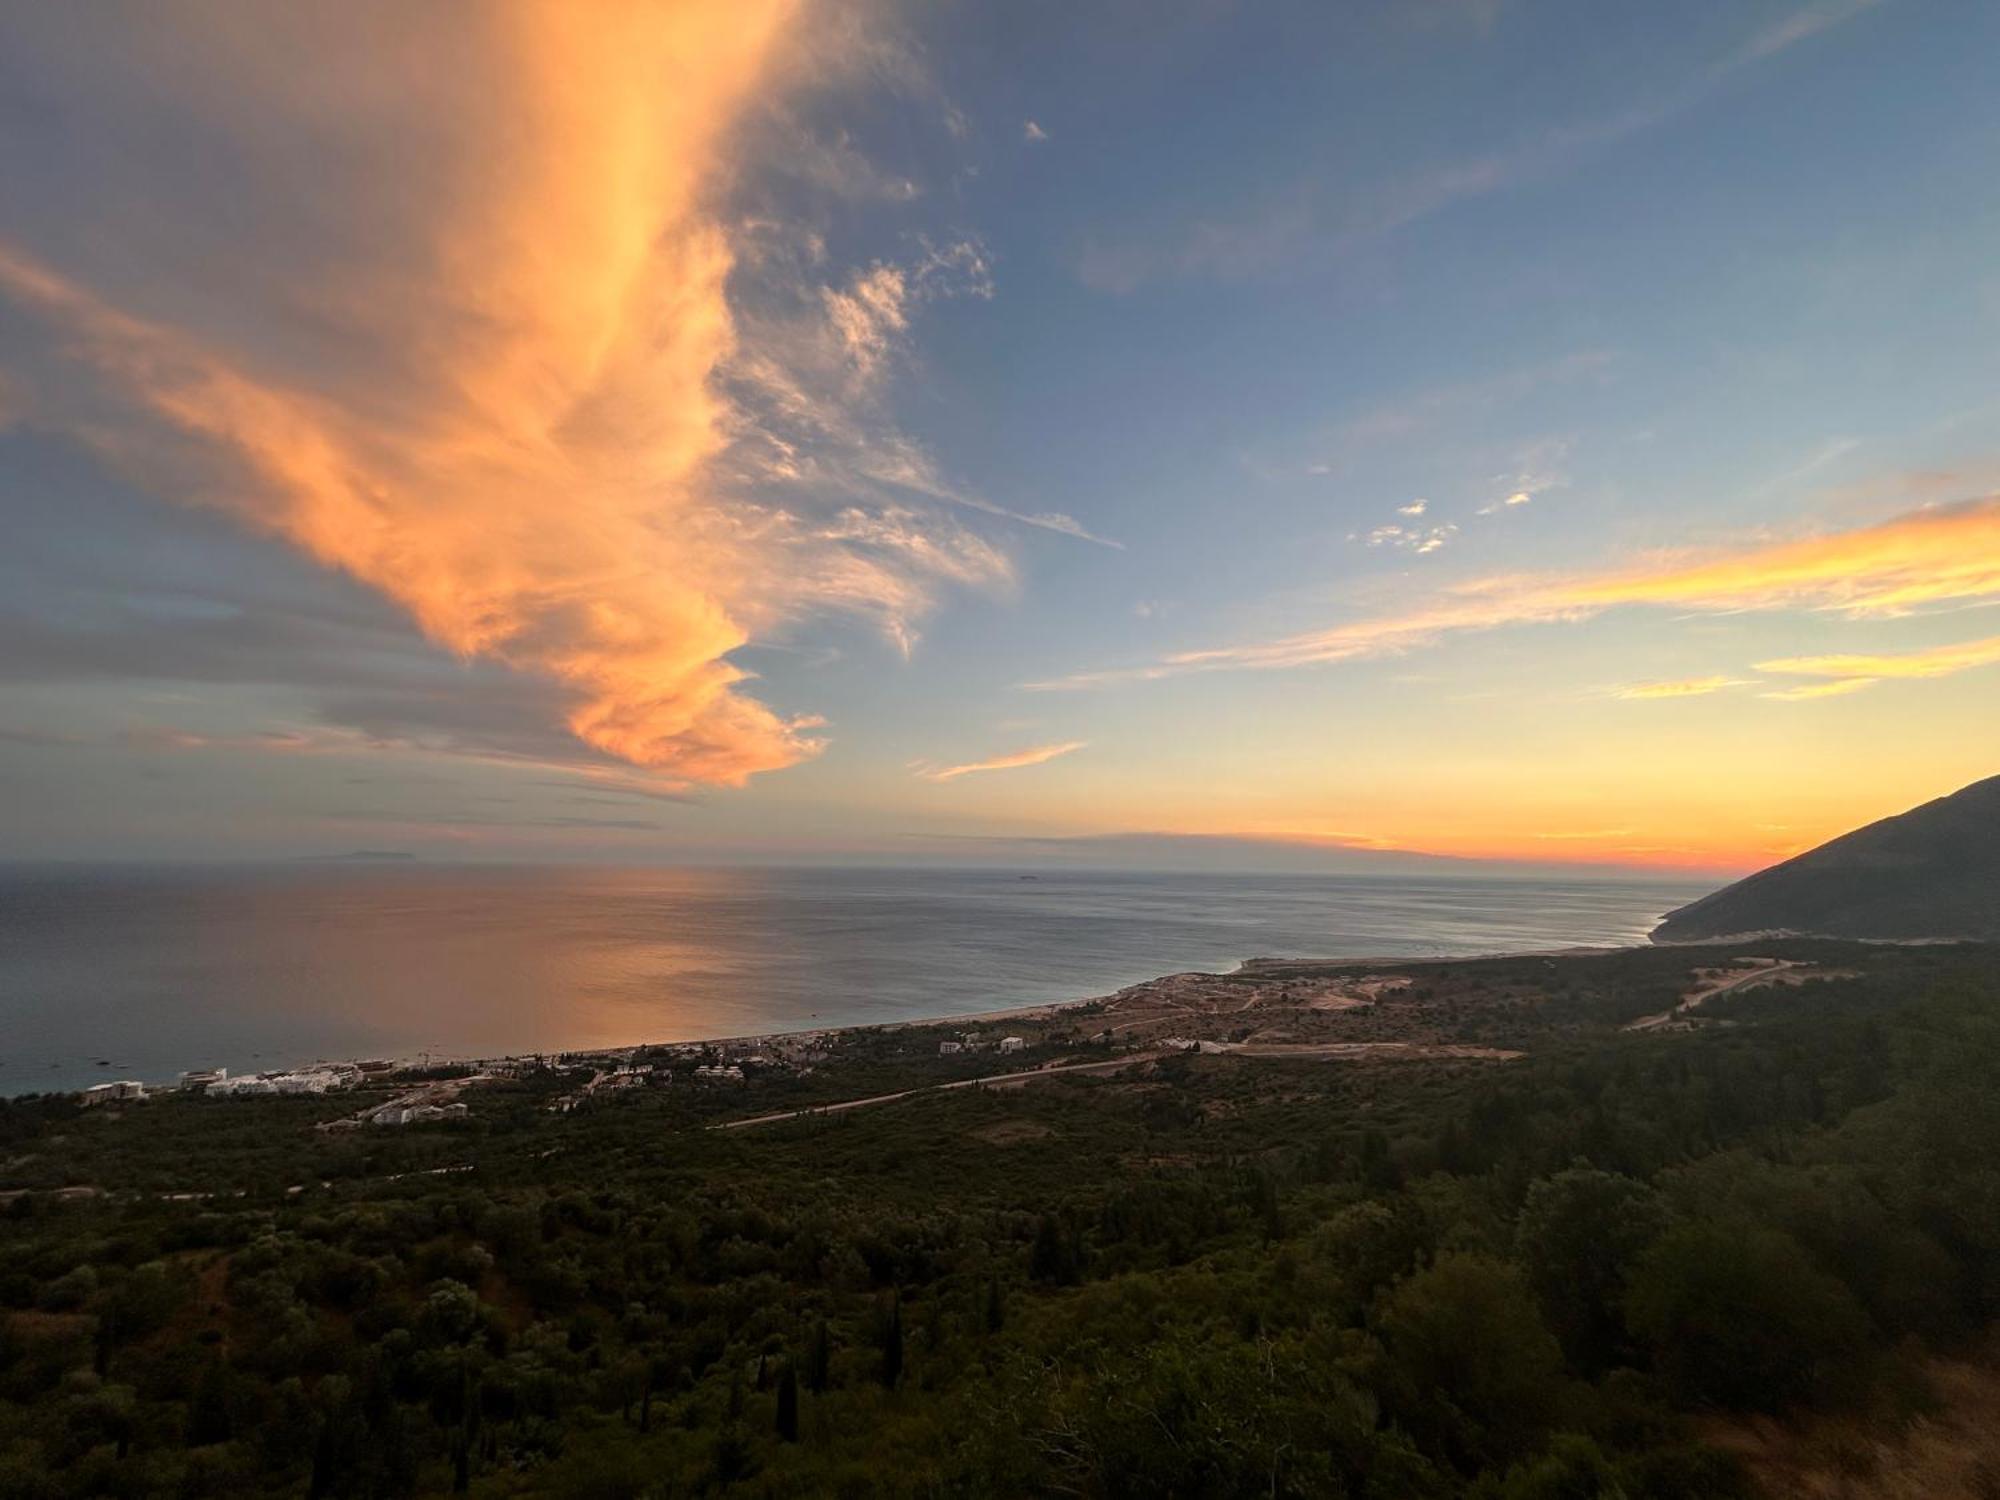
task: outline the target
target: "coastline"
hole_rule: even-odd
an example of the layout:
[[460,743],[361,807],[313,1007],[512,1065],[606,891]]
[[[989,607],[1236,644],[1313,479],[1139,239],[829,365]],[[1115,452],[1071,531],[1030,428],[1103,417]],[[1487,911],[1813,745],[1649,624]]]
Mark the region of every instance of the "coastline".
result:
[[[239,1076],[269,1076],[325,1070],[359,1070],[366,1064],[388,1063],[388,1068],[376,1070],[387,1079],[440,1069],[514,1067],[550,1060],[578,1065],[594,1062],[621,1063],[647,1052],[695,1051],[752,1051],[831,1040],[863,1033],[890,1033],[940,1028],[993,1026],[1008,1022],[1045,1022],[1157,986],[1177,982],[1253,977],[1262,969],[1323,970],[1333,976],[1344,970],[1394,971],[1400,968],[1517,959],[1553,959],[1612,955],[1646,949],[1652,945],[1642,942],[1618,945],[1573,945],[1561,948],[1413,955],[1291,958],[1259,956],[1238,960],[1234,968],[1175,970],[1095,995],[969,1012],[957,1012],[884,1021],[866,1021],[674,1040],[646,1040],[593,1047],[497,1054],[451,1054],[428,1051],[418,1055],[339,1058],[318,1057]],[[148,1089],[172,1090],[177,1081],[142,1079]],[[42,1092],[73,1095],[81,1089],[57,1089]]]
[[[1469,895],[1455,882],[1396,880],[1357,887],[1290,878],[1228,881],[1101,877],[1018,888],[980,880],[944,885],[889,871],[859,890],[800,877],[749,889],[758,926],[729,917],[710,937],[709,908],[675,882],[634,887],[629,877],[589,872],[553,886],[444,882],[378,905],[365,883],[338,912],[315,899],[244,935],[245,949],[186,946],[173,925],[151,919],[160,893],[179,899],[172,882],[107,888],[120,904],[85,905],[66,942],[22,953],[0,1096],[70,1093],[119,1079],[172,1087],[180,1073],[223,1067],[238,1077],[301,1071],[366,1057],[404,1070],[533,1057],[616,1055],[663,1048],[798,1048],[798,1039],[956,1027],[1048,1026],[1076,1009],[1177,974],[1246,975],[1272,965],[1380,967],[1642,946],[1661,913],[1688,899],[1678,881],[1612,891],[1595,881],[1551,891],[1544,883],[1486,882]],[[321,939],[330,916],[360,921],[352,953],[328,952]],[[234,920],[228,884],[201,893]],[[588,895],[593,925],[562,922]],[[128,941],[134,910],[146,921]],[[869,933],[865,962],[853,943]]]

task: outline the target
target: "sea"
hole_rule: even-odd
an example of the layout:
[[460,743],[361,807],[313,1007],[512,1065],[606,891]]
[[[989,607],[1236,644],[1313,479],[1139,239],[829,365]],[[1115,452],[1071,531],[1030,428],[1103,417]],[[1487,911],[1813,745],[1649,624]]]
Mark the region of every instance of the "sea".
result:
[[161,869],[0,867],[0,1095],[69,1089],[117,1077],[165,1083],[187,1069],[224,1066],[237,1073],[333,1060],[489,1057],[935,1018],[1100,995],[1167,972],[1230,969],[1249,957],[1381,958],[1474,954],[1641,942],[1661,915],[1709,888],[1676,880],[1467,878],[916,869],[694,869],[305,864]]

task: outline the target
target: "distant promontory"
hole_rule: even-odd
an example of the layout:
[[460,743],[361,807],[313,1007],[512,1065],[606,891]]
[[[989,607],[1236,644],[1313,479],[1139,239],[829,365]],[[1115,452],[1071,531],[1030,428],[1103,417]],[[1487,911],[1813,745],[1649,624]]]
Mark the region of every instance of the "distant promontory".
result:
[[1805,934],[1892,941],[1971,939],[2000,940],[2000,775],[1841,836],[1669,914],[1651,936],[1656,943],[1694,942],[1765,933]]

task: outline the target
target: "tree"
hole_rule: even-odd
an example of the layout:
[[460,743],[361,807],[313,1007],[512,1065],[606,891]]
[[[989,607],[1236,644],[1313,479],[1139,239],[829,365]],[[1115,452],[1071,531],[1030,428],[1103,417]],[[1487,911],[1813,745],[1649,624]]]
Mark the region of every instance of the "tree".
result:
[[227,1366],[220,1356],[214,1356],[204,1367],[190,1399],[185,1430],[185,1441],[191,1447],[227,1442],[233,1436],[229,1399],[229,1378]]
[[780,1441],[790,1443],[798,1441],[798,1381],[793,1363],[787,1359],[780,1375],[777,1390],[775,1425],[776,1434]]
[[814,1394],[824,1394],[828,1387],[830,1376],[830,1339],[826,1319],[820,1318],[808,1356],[807,1384]]
[[1080,1278],[1079,1260],[1072,1240],[1060,1218],[1055,1213],[1044,1213],[1040,1218],[1034,1243],[1031,1249],[1029,1270],[1031,1279],[1051,1285],[1074,1285]]
[[1494,1494],[1498,1500],[1622,1500],[1627,1493],[1610,1462],[1592,1439],[1574,1433],[1557,1435],[1544,1454],[1509,1471],[1502,1482],[1492,1489],[1481,1489],[1481,1494]]
[[1392,1191],[1402,1186],[1403,1175],[1400,1167],[1393,1158],[1387,1136],[1378,1129],[1368,1129],[1361,1137],[1360,1168],[1363,1185],[1375,1192]]
[[1402,1282],[1385,1299],[1374,1324],[1385,1345],[1385,1384],[1397,1415],[1428,1450],[1441,1453],[1465,1473],[1503,1464],[1536,1451],[1554,1416],[1562,1369],[1560,1347],[1542,1322],[1533,1299],[1512,1267],[1482,1255],[1450,1254]]
[[1627,1342],[1622,1307],[1627,1273],[1636,1256],[1665,1230],[1669,1218],[1651,1188],[1629,1177],[1588,1168],[1575,1168],[1535,1182],[1529,1190],[1516,1227],[1516,1246],[1529,1282],[1565,1352],[1583,1371],[1595,1374],[1617,1362]]
[[1283,1221],[1277,1182],[1269,1170],[1258,1170],[1255,1179],[1255,1205],[1262,1234],[1266,1241],[1275,1241],[1283,1237]]
[[1328,1262],[1357,1306],[1425,1260],[1435,1247],[1437,1234],[1422,1204],[1406,1193],[1363,1202],[1344,1208],[1314,1232],[1312,1241],[1314,1252]]
[[1795,1402],[1832,1399],[1853,1386],[1864,1369],[1868,1322],[1844,1285],[1815,1266],[1794,1239],[1778,1230],[1695,1222],[1670,1231],[1641,1257],[1632,1274],[1625,1315],[1634,1333],[1648,1346],[1656,1368],[1682,1401],[1773,1412]]
[[904,1333],[900,1293],[892,1301],[890,1313],[885,1323],[882,1338],[881,1380],[884,1386],[892,1390],[900,1383],[904,1366]]

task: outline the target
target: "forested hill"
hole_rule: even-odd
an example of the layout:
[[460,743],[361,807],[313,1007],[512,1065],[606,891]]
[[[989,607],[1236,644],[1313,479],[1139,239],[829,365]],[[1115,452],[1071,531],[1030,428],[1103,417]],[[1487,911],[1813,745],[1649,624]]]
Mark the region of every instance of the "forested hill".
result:
[[[423,1125],[337,1127],[449,1068],[323,1095],[172,1094],[87,1107],[74,1095],[0,1099],[0,1495],[7,1500],[384,1500],[462,1494],[477,1500],[1071,1496],[1083,1500],[1767,1500],[1988,1495],[2000,1466],[2000,1212],[2000,947],[1759,942],[1357,967],[1298,964],[1212,979],[1239,992],[1233,1025],[1299,1025],[1343,983],[1376,998],[1319,1014],[1372,1044],[1182,1052],[1107,1038],[1103,1005],[1052,1016],[1026,1050],[942,1053],[955,1028],[889,1028],[826,1036],[810,1068],[744,1067],[731,1079],[668,1047],[614,1075],[585,1060],[458,1081],[466,1112]],[[809,1110],[860,1096],[893,1096],[875,1108]]]
[[1687,942],[1766,932],[1786,932],[1866,939],[1991,939],[2000,936],[2000,777],[1992,777],[1911,810],[1858,829],[1669,914],[1652,935],[1655,942]]

